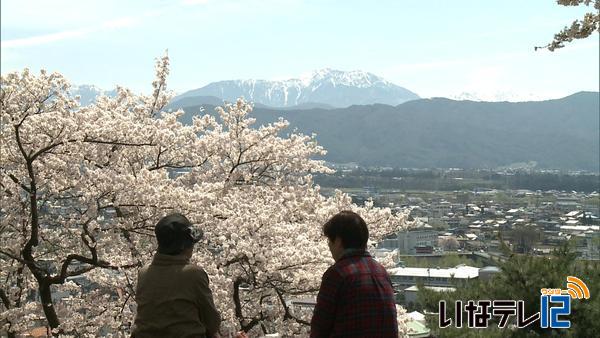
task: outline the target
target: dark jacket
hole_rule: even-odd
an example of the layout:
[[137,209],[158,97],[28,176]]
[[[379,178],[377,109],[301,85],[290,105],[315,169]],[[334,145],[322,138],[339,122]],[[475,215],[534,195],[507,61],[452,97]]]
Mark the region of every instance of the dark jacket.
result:
[[206,272],[201,268],[189,262],[189,258],[182,255],[174,256],[157,253],[150,265],[143,268],[139,271],[136,293],[137,313],[134,324],[133,337],[137,338],[154,337],[211,337],[216,333],[220,325],[221,318],[215,307]]
[[394,293],[390,279],[384,267],[373,259],[368,252],[361,250],[354,250],[346,253],[324,273],[311,323],[311,337],[398,337],[398,331]]

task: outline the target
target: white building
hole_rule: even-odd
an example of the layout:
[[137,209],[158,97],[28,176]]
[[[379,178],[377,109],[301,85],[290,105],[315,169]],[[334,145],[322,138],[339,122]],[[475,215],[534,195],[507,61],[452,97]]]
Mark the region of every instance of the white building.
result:
[[378,249],[398,250],[400,254],[408,254],[431,253],[433,248],[437,246],[438,232],[434,230],[429,226],[425,225],[423,227],[406,231],[399,232],[395,238],[387,238],[378,243]]
[[396,288],[403,289],[417,284],[418,281],[422,281],[425,286],[442,287],[452,287],[456,284],[459,284],[478,277],[479,275],[479,268],[461,264],[453,268],[425,268],[403,267],[389,269],[388,272],[393,283]]

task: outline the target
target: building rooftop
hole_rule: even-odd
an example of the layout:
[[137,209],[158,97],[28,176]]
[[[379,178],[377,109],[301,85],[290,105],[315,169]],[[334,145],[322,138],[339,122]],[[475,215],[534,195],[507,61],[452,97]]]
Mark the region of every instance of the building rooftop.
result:
[[561,230],[576,231],[587,231],[591,230],[594,231],[598,231],[600,230],[600,226],[592,225],[587,226],[585,225],[565,225],[560,227]]
[[408,337],[413,338],[422,338],[429,337],[430,335],[430,329],[428,328],[423,324],[421,322],[412,320],[413,321],[408,321],[406,324],[408,328]]
[[417,311],[414,311],[406,314],[411,319],[415,321],[425,322],[425,315]]
[[498,273],[502,271],[501,268],[500,268],[496,266],[486,266],[482,268],[481,267],[480,272],[494,272]]
[[[456,288],[452,287],[441,287],[429,286],[425,286],[425,288],[433,291],[440,292],[452,292],[456,291]],[[412,291],[416,292],[419,290],[417,286],[415,285],[409,287],[404,289],[404,291]]]
[[468,233],[464,235],[468,238],[468,239],[473,240],[477,239],[478,237],[477,235],[470,233]]
[[431,277],[451,278],[464,279],[470,278],[474,278],[478,277],[479,273],[479,268],[465,265],[459,265],[453,268],[445,268],[441,269],[435,268],[423,268],[407,267],[393,268],[389,270],[390,275],[399,276]]

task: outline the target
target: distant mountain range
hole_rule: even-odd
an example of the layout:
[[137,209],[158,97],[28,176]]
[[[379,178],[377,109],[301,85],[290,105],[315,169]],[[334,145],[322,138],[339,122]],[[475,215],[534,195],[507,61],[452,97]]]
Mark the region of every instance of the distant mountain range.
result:
[[[538,101],[530,94],[516,94],[527,102],[505,102],[515,99],[515,93],[486,94],[462,93],[454,97],[459,100],[443,98],[419,99],[416,94],[372,74],[359,71],[348,72],[326,69],[314,72],[306,78],[281,81],[251,80],[220,81],[176,96],[166,109],[183,109],[189,113],[182,117],[186,123],[204,107],[204,112],[214,114],[214,107],[242,96],[255,104],[254,115],[260,123],[272,122],[281,116],[291,122],[291,128],[307,134],[317,133],[317,140],[329,151],[324,159],[338,163],[355,162],[366,165],[425,168],[440,167],[485,168],[505,167],[520,163],[534,163],[539,168],[600,170],[599,92],[580,92],[561,99]],[[91,103],[99,95],[115,96],[115,91],[106,91],[93,86],[72,87],[72,94],[81,96],[82,106]],[[504,102],[480,102],[487,99]]]
[[72,96],[80,96],[80,101],[79,101],[82,106],[86,106],[94,102],[98,96],[104,95],[111,97],[116,95],[116,90],[104,90],[100,88],[93,85],[77,85],[71,87],[70,91]]
[[173,102],[186,99],[190,102],[193,98],[216,97],[233,103],[237,98],[242,97],[257,104],[275,107],[287,107],[309,105],[322,105],[334,107],[347,107],[353,105],[361,105],[378,103],[382,104],[395,105],[411,100],[418,99],[418,95],[402,87],[396,85],[373,74],[361,71],[352,71],[348,72],[330,69],[321,69],[304,78],[279,81],[259,80],[234,80],[214,82],[201,88],[188,91],[174,98]]
[[[280,116],[290,121],[290,128],[306,134],[316,133],[318,142],[328,150],[325,160],[338,163],[356,162],[366,166],[387,166],[425,168],[446,167],[475,168],[492,168],[509,166],[516,163],[536,163],[537,168],[545,168],[600,171],[600,92],[580,92],[561,99],[532,102],[488,102],[458,101],[442,98],[413,100],[396,106],[377,104],[328,109],[318,108],[294,109],[279,109],[257,106],[252,113],[259,123],[273,122]],[[191,123],[191,117],[199,112],[200,105],[186,104],[185,99],[171,103],[170,108],[174,109],[183,108],[187,113],[182,118],[184,123]],[[203,104],[205,113],[214,114],[214,106],[220,104],[219,98],[213,98],[213,104]]]
[[494,92],[461,92],[457,94],[452,94],[447,96],[447,98],[460,101],[467,100],[471,101],[488,102],[516,102],[539,101],[548,100],[548,96],[533,93],[506,91],[498,91]]
[[[187,91],[174,97],[170,103],[180,106],[187,106],[207,104],[212,105],[220,105],[224,102],[235,102],[240,96],[251,102],[257,107],[269,107],[281,109],[342,108],[354,105],[385,104],[394,106],[412,100],[419,99],[418,95],[405,88],[396,85],[376,75],[362,71],[341,71],[327,68],[313,72],[309,75],[298,79],[291,79],[278,81],[260,80],[232,80],[213,82],[203,87]],[[448,95],[447,98],[460,101],[465,100],[483,102],[514,102],[541,101],[549,98],[540,94],[506,91],[490,92],[464,91]],[[116,94],[115,90],[106,91],[93,85],[81,85],[72,87],[72,95],[81,95],[81,105],[87,105],[93,102],[97,96],[102,95],[112,96]]]

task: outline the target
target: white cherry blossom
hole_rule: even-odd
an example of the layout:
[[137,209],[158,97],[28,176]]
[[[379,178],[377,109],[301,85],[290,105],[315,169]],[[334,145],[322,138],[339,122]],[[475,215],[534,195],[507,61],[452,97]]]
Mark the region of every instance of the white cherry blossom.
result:
[[135,286],[138,268],[149,263],[156,248],[153,227],[160,217],[174,211],[182,212],[205,232],[204,239],[196,246],[193,261],[207,270],[217,306],[224,316],[220,332],[225,335],[240,329],[256,334],[278,332],[284,335],[307,334],[311,313],[297,314],[290,310],[289,300],[315,296],[323,272],[333,262],[320,228],[325,221],[340,210],[351,209],[362,215],[370,226],[372,242],[407,225],[406,214],[367,205],[354,205],[349,196],[339,191],[326,199],[312,180],[312,174],[331,172],[322,162],[312,158],[325,152],[311,136],[292,133],[287,137],[280,136],[289,123],[281,119],[266,125],[256,126],[251,116],[252,106],[243,100],[217,108],[218,118],[207,115],[194,117],[192,125],[183,125],[179,120],[184,111],[163,112],[170,97],[166,87],[169,61],[166,56],[157,61],[157,73],[152,96],[136,95],[121,87],[115,98],[102,97],[90,106],[82,107],[69,94],[69,83],[60,74],[43,72],[36,76],[28,70],[2,75],[0,95],[2,105],[0,135],[0,260],[1,330],[16,333],[47,325],[55,332],[66,335],[96,336],[100,333],[127,336],[135,314]]

